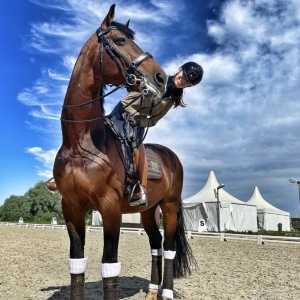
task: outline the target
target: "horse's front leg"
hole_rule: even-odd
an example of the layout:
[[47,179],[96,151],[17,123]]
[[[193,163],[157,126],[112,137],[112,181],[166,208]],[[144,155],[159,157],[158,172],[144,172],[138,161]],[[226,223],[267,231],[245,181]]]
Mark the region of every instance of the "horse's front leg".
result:
[[152,261],[151,270],[151,280],[149,286],[149,290],[146,296],[145,300],[157,300],[158,296],[158,291],[161,286],[162,278],[162,237],[160,233],[159,229],[155,215],[156,215],[156,210],[157,206],[156,206],[142,213],[141,212],[143,226],[148,236],[151,250]]
[[103,227],[104,235],[104,245],[101,270],[103,280],[103,284],[104,300],[118,300],[118,277],[121,271],[121,264],[118,260],[118,248],[120,231],[121,221],[121,213],[120,206],[117,204],[113,205],[110,201],[102,210]]
[[87,211],[82,209],[80,210],[76,209],[73,205],[65,199],[62,199],[62,208],[67,228],[68,233],[70,240],[69,269],[71,277],[71,285],[70,300],[80,300],[84,299],[84,283],[85,279],[84,275],[87,267],[88,259],[84,257],[85,233],[85,219]]

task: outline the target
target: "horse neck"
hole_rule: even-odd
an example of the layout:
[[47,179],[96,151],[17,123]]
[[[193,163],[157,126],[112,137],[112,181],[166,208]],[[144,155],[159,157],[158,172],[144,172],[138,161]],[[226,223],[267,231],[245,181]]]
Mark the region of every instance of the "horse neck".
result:
[[[99,51],[92,50],[91,46],[86,49],[88,42],[81,52],[74,67],[70,80],[63,105],[83,105],[78,107],[64,108],[61,115],[62,120],[67,120],[66,122],[62,121],[63,143],[69,147],[73,146],[77,147],[78,141],[87,140],[89,136],[91,136],[93,131],[97,129],[98,133],[105,134],[105,127],[103,119],[101,119],[103,112],[99,101],[84,105],[87,102],[97,97],[98,95],[99,89],[103,84],[102,77],[99,68],[95,68],[100,72],[95,73],[95,69],[92,63],[96,61],[93,57],[88,56],[89,53],[94,53],[95,56]],[[88,122],[83,120],[91,120],[93,119],[97,119],[97,121]],[[74,120],[76,122],[70,123],[68,120]]]

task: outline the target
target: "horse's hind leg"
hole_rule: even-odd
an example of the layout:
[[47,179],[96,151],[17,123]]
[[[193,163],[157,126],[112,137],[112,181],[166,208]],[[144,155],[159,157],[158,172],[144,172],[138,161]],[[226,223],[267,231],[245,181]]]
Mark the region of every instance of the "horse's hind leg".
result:
[[164,201],[161,205],[162,213],[163,213],[164,231],[164,241],[163,245],[164,249],[163,256],[164,254],[164,267],[163,284],[162,299],[165,300],[173,299],[173,276],[174,278],[173,269],[174,260],[176,253],[176,247],[174,238],[176,230],[177,224],[177,214],[178,204],[180,200],[176,201],[171,201],[168,203],[166,205]]
[[183,210],[181,199],[167,204],[161,204],[164,220],[164,269],[163,285],[162,300],[173,300],[173,278],[180,278],[185,277],[191,274],[191,265],[197,267],[197,264],[193,256],[191,248],[186,238],[184,225]]
[[65,199],[62,199],[62,206],[64,217],[66,223],[69,236],[70,240],[69,268],[71,277],[71,285],[70,300],[80,300],[84,299],[84,274],[87,266],[88,260],[87,258],[84,258],[85,232],[85,219],[87,211],[83,211],[75,208],[73,205],[69,205]]
[[159,230],[155,217],[156,211],[157,206],[156,206],[142,213],[141,212],[143,226],[149,238],[150,245],[151,249],[152,262],[151,273],[151,280],[149,286],[149,290],[146,297],[146,300],[157,300],[158,290],[161,286],[162,278],[162,237]]

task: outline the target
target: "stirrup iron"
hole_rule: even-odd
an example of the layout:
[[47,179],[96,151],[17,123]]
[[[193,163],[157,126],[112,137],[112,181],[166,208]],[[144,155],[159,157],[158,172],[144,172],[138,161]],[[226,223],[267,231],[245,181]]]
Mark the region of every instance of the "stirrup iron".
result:
[[[140,182],[138,181],[134,186],[131,193],[130,198],[129,206],[147,206],[147,195],[144,190],[144,188]],[[133,200],[134,194],[135,196],[135,191],[138,185],[141,195],[140,199],[136,200]]]

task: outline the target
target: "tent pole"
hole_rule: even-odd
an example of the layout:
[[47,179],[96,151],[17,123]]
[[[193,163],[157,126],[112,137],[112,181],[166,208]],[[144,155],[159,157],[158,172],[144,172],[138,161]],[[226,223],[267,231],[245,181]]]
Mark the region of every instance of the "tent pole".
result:
[[217,220],[218,232],[222,231],[221,230],[220,225],[220,206],[219,193],[219,189],[221,189],[225,187],[225,186],[226,185],[222,184],[218,186],[216,190],[215,188],[215,193],[217,200]]

